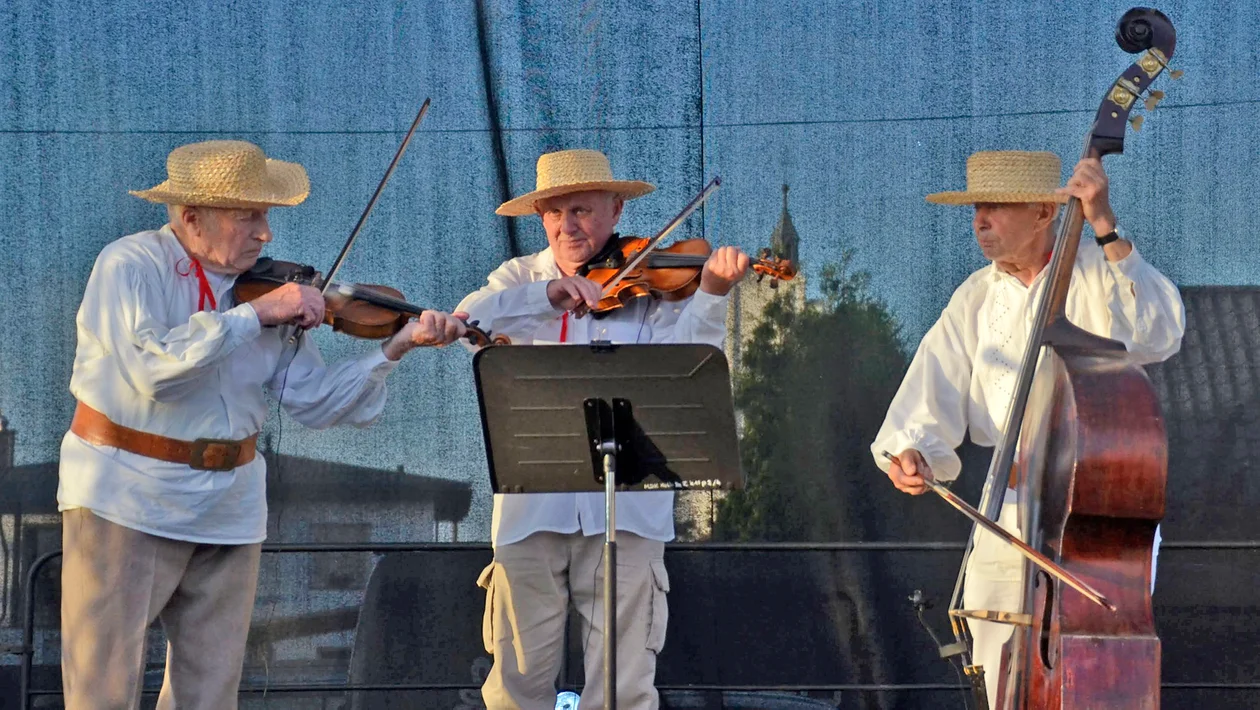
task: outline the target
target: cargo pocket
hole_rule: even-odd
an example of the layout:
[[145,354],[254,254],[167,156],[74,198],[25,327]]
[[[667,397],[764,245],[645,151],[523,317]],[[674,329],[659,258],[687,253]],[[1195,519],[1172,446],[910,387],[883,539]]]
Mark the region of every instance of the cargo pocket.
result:
[[663,560],[656,559],[651,561],[650,568],[652,581],[649,624],[646,645],[647,649],[658,654],[663,649],[668,621],[668,615],[667,594],[669,590],[669,580]]
[[493,582],[495,563],[491,563],[483,569],[477,580],[477,586],[486,590],[486,598],[483,616],[483,626],[482,631],[483,645],[487,653],[494,654],[495,647],[494,624],[494,606],[495,594]]

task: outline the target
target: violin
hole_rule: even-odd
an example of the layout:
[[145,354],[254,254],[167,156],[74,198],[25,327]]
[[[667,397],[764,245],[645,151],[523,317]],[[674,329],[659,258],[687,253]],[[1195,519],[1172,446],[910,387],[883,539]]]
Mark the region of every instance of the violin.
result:
[[[406,302],[401,292],[388,286],[369,284],[344,284],[330,281],[325,287],[325,310],[324,323],[331,325],[334,331],[365,339],[381,339],[390,337],[400,331],[411,318],[420,316],[426,309]],[[312,286],[323,283],[321,276],[312,266],[263,257],[248,271],[238,276],[232,291],[238,303],[254,300],[288,283]],[[493,335],[477,326],[477,322],[465,323],[467,330],[466,339],[476,346],[510,344],[510,340],[504,335]]]
[[[595,308],[580,307],[574,311],[580,316],[587,312],[602,314],[618,309],[639,298],[652,296],[676,302],[691,296],[698,288],[703,267],[713,249],[705,239],[682,240],[667,248],[656,248],[659,243],[701,205],[721,184],[721,177],[714,177],[664,228],[651,238],[620,237],[609,242],[579,273],[601,285],[601,296]],[[779,280],[791,280],[796,274],[795,266],[788,260],[770,258],[769,249],[763,249],[759,260],[750,266],[760,279],[769,274],[773,288]]]
[[[654,297],[669,301],[683,300],[693,295],[699,286],[702,269],[713,249],[709,242],[701,238],[681,240],[668,247],[650,249],[648,254],[614,284],[608,286],[627,264],[633,262],[648,245],[650,239],[635,237],[619,237],[610,241],[604,251],[581,269],[580,274],[606,287],[597,306],[589,311],[597,314],[606,313],[623,307],[639,297]],[[798,272],[790,260],[772,257],[769,249],[763,249],[758,259],[750,265],[760,281],[767,276],[771,277],[770,287],[776,288],[780,280],[792,280]]]

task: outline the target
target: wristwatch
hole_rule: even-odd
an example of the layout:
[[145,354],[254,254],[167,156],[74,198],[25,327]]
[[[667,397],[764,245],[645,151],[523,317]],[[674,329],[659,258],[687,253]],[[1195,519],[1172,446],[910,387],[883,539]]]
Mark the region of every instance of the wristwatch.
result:
[[1095,238],[1097,243],[1100,247],[1103,247],[1122,238],[1122,234],[1118,222],[1114,229],[1109,233],[1099,236],[1097,234]]

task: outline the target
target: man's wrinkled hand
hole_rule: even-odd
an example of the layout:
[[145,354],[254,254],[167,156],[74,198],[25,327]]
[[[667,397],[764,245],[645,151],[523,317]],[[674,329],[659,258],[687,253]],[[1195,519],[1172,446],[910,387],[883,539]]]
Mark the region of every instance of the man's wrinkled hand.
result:
[[383,349],[387,358],[396,361],[415,347],[442,347],[463,337],[466,332],[466,326],[462,320],[453,315],[436,311],[426,310],[417,318],[408,322],[402,329],[384,344]]
[[1081,202],[1083,216],[1099,237],[1115,230],[1116,220],[1109,201],[1109,181],[1099,158],[1087,157],[1078,162],[1065,187],[1059,188],[1056,192],[1077,197]]
[[314,328],[323,321],[325,306],[323,294],[316,288],[295,283],[286,283],[259,297],[248,302],[256,313],[261,325],[265,326],[288,325],[296,325],[304,329]]
[[547,294],[549,301],[554,308],[566,311],[571,311],[581,306],[591,310],[597,306],[603,290],[599,284],[583,276],[568,276],[559,279],[555,279],[547,283]]
[[920,452],[914,449],[907,449],[898,455],[899,462],[892,462],[887,475],[898,490],[913,495],[919,495],[927,491],[925,479],[932,480],[932,470]]

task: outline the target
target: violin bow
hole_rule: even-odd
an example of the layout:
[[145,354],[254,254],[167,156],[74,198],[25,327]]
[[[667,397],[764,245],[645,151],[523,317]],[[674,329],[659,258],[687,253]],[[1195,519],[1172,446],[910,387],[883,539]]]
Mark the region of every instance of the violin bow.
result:
[[390,179],[396,167],[406,150],[411,139],[427,113],[431,102],[430,98],[426,98],[396,152],[376,189],[333,264],[322,281],[321,288],[321,293],[325,293],[337,274],[368,217],[373,210],[384,188]]
[[[333,264],[327,274],[315,282],[323,295],[327,295],[328,290],[359,234],[404,153],[410,141],[429,109],[431,100],[427,96],[376,189]],[[299,327],[294,332],[288,340],[291,345],[305,330]]]

